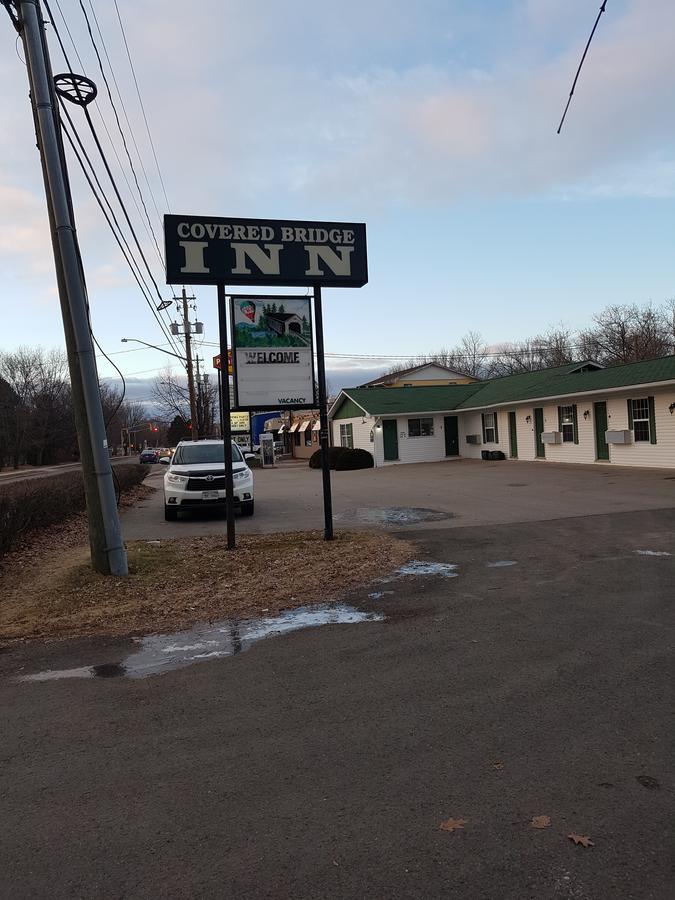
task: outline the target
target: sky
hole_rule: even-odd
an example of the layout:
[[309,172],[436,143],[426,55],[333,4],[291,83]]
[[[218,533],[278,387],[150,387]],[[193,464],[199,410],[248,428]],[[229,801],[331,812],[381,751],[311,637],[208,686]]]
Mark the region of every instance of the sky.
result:
[[[671,107],[675,84],[675,4],[670,0],[609,0],[587,58],[561,136],[555,133],[599,0],[349,0],[334,5],[308,0],[208,0],[187,6],[174,0],[117,0],[172,213],[366,222],[368,234],[369,284],[360,289],[323,291],[328,379],[333,390],[375,377],[394,360],[455,345],[467,331],[479,332],[489,346],[525,338],[559,324],[580,328],[609,303],[661,303],[674,296],[675,122]],[[63,342],[39,160],[35,145],[22,49],[4,11],[0,20],[0,76],[7,87],[0,98],[0,258],[3,292],[0,351],[22,345],[62,346]],[[69,163],[94,331],[101,346],[126,374],[130,398],[150,398],[152,382],[172,358],[121,338],[166,344],[71,156]],[[94,10],[152,193],[135,161],[153,229],[162,246],[161,215],[167,210],[112,2],[82,0],[100,45]],[[78,0],[50,1],[74,69],[85,72],[98,83],[100,110],[120,159],[126,159]],[[173,296],[150,238],[95,110],[92,114],[163,298]],[[209,372],[218,336],[215,288],[199,287],[195,314],[205,327],[200,353]],[[47,33],[55,72],[67,70],[51,26]],[[101,378],[115,376],[109,361],[99,358]],[[70,108],[88,147],[81,110]],[[82,59],[77,62],[58,4]]]

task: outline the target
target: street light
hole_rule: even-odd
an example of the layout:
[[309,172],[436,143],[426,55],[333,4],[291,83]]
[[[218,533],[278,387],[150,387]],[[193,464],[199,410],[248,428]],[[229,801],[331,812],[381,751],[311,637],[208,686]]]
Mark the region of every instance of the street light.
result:
[[153,349],[159,350],[159,351],[164,353],[175,357],[179,359],[184,363],[187,363],[187,358],[171,351],[166,350],[156,345],[154,345],[138,339],[134,339],[122,338],[120,342],[136,342]]

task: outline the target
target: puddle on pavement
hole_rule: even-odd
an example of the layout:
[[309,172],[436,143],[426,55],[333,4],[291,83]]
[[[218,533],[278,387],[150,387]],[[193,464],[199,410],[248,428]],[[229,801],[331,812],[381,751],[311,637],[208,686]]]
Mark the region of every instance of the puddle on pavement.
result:
[[393,595],[395,591],[391,590],[383,590],[381,591],[377,591],[369,593],[368,596],[369,599],[380,599],[386,595]]
[[355,521],[363,524],[376,525],[387,525],[396,526],[417,524],[421,522],[440,521],[453,518],[454,514],[449,512],[425,508],[403,507],[366,507],[348,510],[336,515],[336,519],[341,520]]
[[508,567],[516,565],[518,561],[512,560],[497,560],[499,561],[488,562],[486,565],[487,568],[497,568]]
[[457,577],[459,575],[455,570],[459,567],[454,564],[445,564],[445,563],[414,560],[398,568],[396,575],[404,575],[427,576],[440,575],[447,578]]
[[670,557],[671,553],[666,551],[644,550],[636,550],[635,552],[639,555],[647,556],[664,557]]
[[385,620],[382,614],[362,611],[346,604],[325,604],[285,611],[277,616],[257,619],[224,621],[208,624],[199,624],[188,630],[171,634],[148,635],[140,640],[138,648],[119,663],[95,665],[61,670],[48,670],[18,677],[19,681],[37,682],[76,678],[108,678],[122,676],[138,678],[159,674],[185,667],[204,660],[235,655],[246,650],[254,643],[268,637],[307,628],[333,624],[351,624]]

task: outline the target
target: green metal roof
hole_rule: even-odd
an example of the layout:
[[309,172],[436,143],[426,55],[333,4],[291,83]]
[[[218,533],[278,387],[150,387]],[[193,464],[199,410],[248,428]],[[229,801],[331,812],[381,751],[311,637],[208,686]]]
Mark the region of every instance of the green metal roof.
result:
[[[502,404],[520,402],[530,399],[552,398],[658,382],[675,380],[675,355],[621,366],[582,372],[574,372],[582,363],[576,363],[535,372],[529,372],[471,384],[401,388],[362,388],[344,389],[342,397],[347,396],[370,414],[380,416],[416,413],[444,412],[457,409],[486,408]],[[338,404],[333,415],[338,412],[342,403]]]
[[556,397],[617,388],[675,379],[675,355],[654,360],[584,372],[567,373],[579,367],[579,363],[557,368],[509,376],[492,380],[481,385],[481,389],[469,402],[463,401],[459,408],[485,407],[536,398]]
[[390,388],[351,388],[343,390],[343,401],[334,409],[333,418],[337,414],[344,401],[345,395],[372,415],[392,415],[408,413],[439,412],[453,409],[483,386],[482,382],[473,384]]

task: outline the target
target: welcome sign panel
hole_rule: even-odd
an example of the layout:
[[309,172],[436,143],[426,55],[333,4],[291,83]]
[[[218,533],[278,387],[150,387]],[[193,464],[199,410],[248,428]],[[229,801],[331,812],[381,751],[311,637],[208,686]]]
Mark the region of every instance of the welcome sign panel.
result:
[[231,296],[231,316],[233,336],[236,405],[243,408],[294,408],[315,406],[311,301],[309,297],[258,296],[252,297]]

